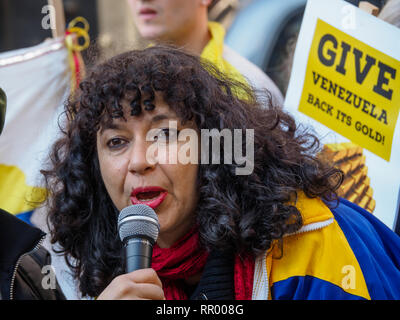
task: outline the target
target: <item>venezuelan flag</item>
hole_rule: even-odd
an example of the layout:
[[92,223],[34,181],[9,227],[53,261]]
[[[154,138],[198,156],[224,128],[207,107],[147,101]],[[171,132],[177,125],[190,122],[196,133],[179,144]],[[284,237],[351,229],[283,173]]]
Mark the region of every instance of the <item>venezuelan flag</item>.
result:
[[0,86],[5,92],[7,96],[7,106],[6,121],[3,132],[0,138],[0,207],[28,222],[33,211],[44,199],[45,191],[41,186],[40,170],[45,166],[49,149],[56,138],[58,130],[58,120],[62,110],[63,103],[69,94],[71,79],[71,74],[68,57],[68,51],[65,46],[63,37],[46,41],[38,46],[7,52],[0,54]]

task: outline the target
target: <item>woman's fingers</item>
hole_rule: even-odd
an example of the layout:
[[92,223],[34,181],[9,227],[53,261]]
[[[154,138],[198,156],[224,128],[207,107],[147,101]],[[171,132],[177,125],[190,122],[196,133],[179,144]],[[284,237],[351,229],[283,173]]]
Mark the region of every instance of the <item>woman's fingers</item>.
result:
[[150,269],[142,269],[126,274],[121,275],[115,278],[99,296],[97,300],[131,300],[140,299],[161,300],[165,299],[161,281],[155,271],[149,268]]
[[162,287],[162,283],[155,270],[151,268],[145,268],[147,269],[142,269],[134,271],[125,275],[133,281],[137,283],[151,283],[156,285]]

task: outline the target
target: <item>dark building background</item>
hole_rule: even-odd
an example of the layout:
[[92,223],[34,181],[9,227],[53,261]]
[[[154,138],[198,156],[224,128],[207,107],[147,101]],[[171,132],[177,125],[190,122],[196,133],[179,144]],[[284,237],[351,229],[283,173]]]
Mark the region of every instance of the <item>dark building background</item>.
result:
[[[42,8],[48,4],[48,0],[0,0],[0,52],[28,47],[36,45],[42,42],[47,38],[52,38],[51,29],[46,30],[42,28],[42,21],[45,16],[42,12]],[[92,40],[98,38],[98,27],[97,0],[63,0],[66,24],[76,17],[81,16],[85,17],[89,22],[90,28],[89,34]]]

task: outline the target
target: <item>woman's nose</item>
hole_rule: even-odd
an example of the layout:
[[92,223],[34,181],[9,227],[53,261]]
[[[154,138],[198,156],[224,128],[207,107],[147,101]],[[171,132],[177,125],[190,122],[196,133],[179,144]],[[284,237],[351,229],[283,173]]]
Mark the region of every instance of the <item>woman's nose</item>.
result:
[[149,142],[142,140],[136,140],[133,144],[130,154],[128,169],[131,173],[138,174],[145,174],[153,170],[155,166],[155,164],[149,156],[147,151],[149,147]]

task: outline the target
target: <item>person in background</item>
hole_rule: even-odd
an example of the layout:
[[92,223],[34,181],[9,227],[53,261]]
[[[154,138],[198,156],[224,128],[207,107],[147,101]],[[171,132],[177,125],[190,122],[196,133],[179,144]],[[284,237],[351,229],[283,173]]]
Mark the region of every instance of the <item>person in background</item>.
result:
[[[34,300],[38,299],[53,300],[64,299],[55,277],[52,278],[50,266],[51,262],[50,254],[41,245],[46,235],[40,230],[31,226],[0,208],[0,299],[5,300]],[[6,95],[0,87],[0,135],[4,127],[6,111]],[[44,279],[47,274],[48,278]]]
[[173,45],[179,48],[198,55],[214,63],[220,70],[237,79],[248,83],[255,88],[262,91],[266,89],[271,93],[272,101],[275,105],[283,106],[283,96],[279,89],[276,85],[262,70],[227,46],[224,42],[225,31],[222,25],[216,22],[208,21],[208,8],[216,1],[210,0],[127,0],[132,10],[132,14],[140,35],[145,39],[155,43]]
[[378,17],[379,18],[399,28],[400,28],[400,0],[389,0],[385,5],[379,14]]

